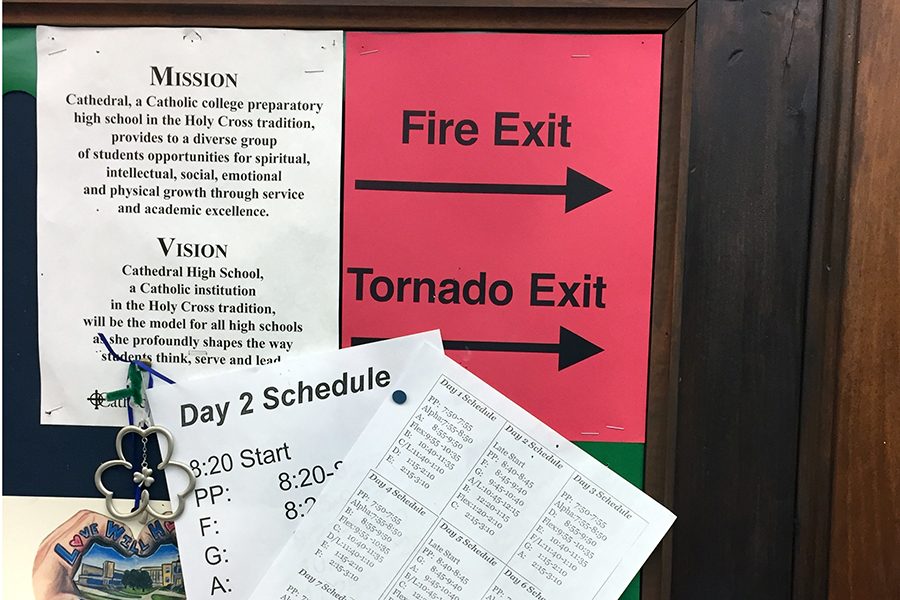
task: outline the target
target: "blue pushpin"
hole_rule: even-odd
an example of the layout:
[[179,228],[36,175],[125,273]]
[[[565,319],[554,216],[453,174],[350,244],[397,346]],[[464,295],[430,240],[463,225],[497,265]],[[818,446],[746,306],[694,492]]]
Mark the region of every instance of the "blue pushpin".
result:
[[392,393],[392,399],[396,404],[401,405],[405,403],[407,399],[407,396],[405,392],[401,390],[397,390]]

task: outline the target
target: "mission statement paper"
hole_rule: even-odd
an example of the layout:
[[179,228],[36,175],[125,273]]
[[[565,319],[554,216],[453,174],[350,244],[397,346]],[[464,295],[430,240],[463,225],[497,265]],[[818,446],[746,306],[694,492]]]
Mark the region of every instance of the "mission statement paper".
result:
[[276,361],[288,354],[337,349],[343,63],[343,38],[341,32],[158,28],[105,29],[37,27],[38,180],[37,185],[38,295],[42,424],[125,425],[125,400],[109,401],[101,392],[121,388],[123,365],[102,346],[97,333],[103,332],[122,359],[151,359],[154,367],[174,380]]

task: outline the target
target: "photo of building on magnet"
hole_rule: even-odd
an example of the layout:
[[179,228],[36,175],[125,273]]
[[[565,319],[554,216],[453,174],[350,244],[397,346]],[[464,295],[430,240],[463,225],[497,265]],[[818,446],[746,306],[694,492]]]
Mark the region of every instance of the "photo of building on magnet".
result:
[[184,599],[185,595],[183,572],[175,535],[175,527],[173,521],[151,520],[135,535],[127,524],[90,510],[79,510],[43,539],[36,551],[32,573],[32,583],[35,600],[53,600],[63,597],[76,597],[88,600],[106,600],[144,598],[151,600]]
[[129,591],[124,595],[118,594],[119,591],[136,590],[151,592],[169,591],[163,596],[174,598],[184,598],[184,582],[177,548],[169,543],[159,549],[152,557],[142,558],[132,557],[125,559],[115,550],[99,545],[92,547],[83,560],[74,582],[86,598],[94,596],[91,592],[96,590],[104,593],[95,595],[99,598],[134,598],[133,593]]

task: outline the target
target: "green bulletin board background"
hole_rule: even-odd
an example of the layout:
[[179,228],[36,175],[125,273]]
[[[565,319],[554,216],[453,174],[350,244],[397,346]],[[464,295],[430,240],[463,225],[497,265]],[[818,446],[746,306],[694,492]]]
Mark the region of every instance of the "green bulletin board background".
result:
[[12,91],[22,91],[36,97],[36,61],[35,28],[3,28],[3,94]]

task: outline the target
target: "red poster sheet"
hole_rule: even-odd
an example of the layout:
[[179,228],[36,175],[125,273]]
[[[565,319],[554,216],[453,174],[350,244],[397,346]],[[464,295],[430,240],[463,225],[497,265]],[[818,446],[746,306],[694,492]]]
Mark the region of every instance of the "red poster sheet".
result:
[[421,34],[347,33],[346,52],[345,148],[342,283],[342,346],[440,327],[448,354],[570,440],[644,442],[657,165],[662,36],[459,33]]

